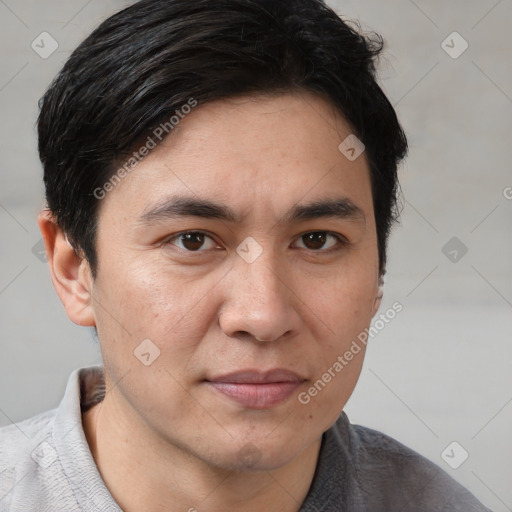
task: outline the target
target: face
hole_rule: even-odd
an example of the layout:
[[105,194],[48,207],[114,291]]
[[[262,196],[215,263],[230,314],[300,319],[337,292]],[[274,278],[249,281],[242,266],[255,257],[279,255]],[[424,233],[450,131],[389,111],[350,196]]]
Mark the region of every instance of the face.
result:
[[340,360],[360,332],[367,328],[378,304],[378,254],[368,165],[364,154],[350,162],[337,147],[351,132],[350,127],[328,102],[314,95],[291,94],[268,97],[247,97],[198,105],[174,129],[171,136],[151,152],[100,201],[97,247],[99,263],[97,277],[91,284],[92,308],[103,355],[109,397],[126,417],[161,439],[210,464],[226,468],[241,468],[250,458],[253,469],[275,469],[287,463],[319,439],[341,412],[359,377],[365,347],[339,370]]

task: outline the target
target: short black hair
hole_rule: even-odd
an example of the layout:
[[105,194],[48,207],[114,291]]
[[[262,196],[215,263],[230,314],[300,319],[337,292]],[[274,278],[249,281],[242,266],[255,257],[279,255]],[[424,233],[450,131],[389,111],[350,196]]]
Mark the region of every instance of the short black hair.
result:
[[391,104],[376,81],[376,61],[383,48],[382,38],[378,34],[363,35],[356,23],[347,23],[320,0],[143,0],[130,6],[107,19],[76,48],[41,100],[38,122],[39,154],[43,165],[47,205],[57,223],[68,236],[75,250],[85,256],[95,278],[98,262],[95,244],[99,199],[94,191],[107,182],[138,141],[193,98],[198,104],[246,94],[276,94],[290,92],[310,92],[323,96],[344,116],[356,136],[363,142],[370,169],[379,256],[379,270],[382,275],[385,269],[387,240],[392,223],[398,218],[397,198],[399,190],[396,167],[407,151],[407,140]]

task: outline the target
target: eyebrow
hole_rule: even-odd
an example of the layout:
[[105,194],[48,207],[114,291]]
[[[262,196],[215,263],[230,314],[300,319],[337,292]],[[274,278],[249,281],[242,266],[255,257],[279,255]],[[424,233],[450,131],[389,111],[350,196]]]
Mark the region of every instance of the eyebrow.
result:
[[[184,217],[195,217],[211,219],[217,219],[233,223],[239,223],[243,220],[243,216],[237,213],[227,205],[209,200],[190,196],[173,196],[147,208],[138,219],[139,223],[145,226],[164,221]],[[283,224],[323,218],[334,218],[365,223],[366,218],[363,210],[348,198],[318,200],[293,206],[284,216],[277,221],[278,224]]]

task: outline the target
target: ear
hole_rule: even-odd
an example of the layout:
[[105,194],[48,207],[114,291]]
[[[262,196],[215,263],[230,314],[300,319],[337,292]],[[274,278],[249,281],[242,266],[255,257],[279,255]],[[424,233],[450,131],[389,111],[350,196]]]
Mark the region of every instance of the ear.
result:
[[95,319],[92,304],[92,293],[93,281],[89,265],[85,258],[78,255],[72,247],[63,231],[55,222],[49,210],[45,209],[39,214],[38,222],[44,241],[47,259],[53,284],[70,320],[81,326],[95,326]]
[[383,295],[383,289],[384,281],[382,273],[379,277],[378,282],[377,294],[374,300],[374,303],[372,309],[372,319],[378,311],[380,307]]

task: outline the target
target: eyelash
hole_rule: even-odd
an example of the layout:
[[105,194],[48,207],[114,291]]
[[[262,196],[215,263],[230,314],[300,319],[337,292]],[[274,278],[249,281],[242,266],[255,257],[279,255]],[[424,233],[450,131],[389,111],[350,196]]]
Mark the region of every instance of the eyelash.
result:
[[[338,244],[331,248],[325,250],[321,249],[315,250],[314,249],[300,248],[300,249],[309,251],[316,254],[329,254],[340,250],[349,245],[349,241],[343,236],[337,233],[326,231],[316,230],[318,231],[308,231],[303,233],[298,236],[299,241],[304,235],[322,233],[334,237]],[[165,246],[170,245],[175,245],[171,242],[184,235],[191,234],[199,234],[204,235],[216,243],[212,235],[207,232],[199,230],[192,230],[190,231],[184,231],[173,235],[165,239],[161,244]],[[196,254],[206,252],[205,250],[200,250],[194,251],[175,246],[179,250],[191,254]]]

